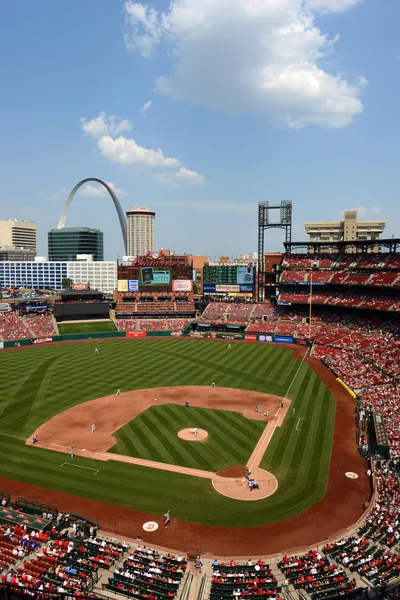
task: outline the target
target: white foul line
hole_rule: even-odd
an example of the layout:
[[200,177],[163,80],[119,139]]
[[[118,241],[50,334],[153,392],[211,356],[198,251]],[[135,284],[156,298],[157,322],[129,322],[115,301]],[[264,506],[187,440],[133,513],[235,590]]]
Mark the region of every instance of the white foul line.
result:
[[300,429],[298,429],[298,427],[300,423],[301,420],[305,420],[305,418],[299,418],[298,422],[295,429],[298,431],[303,431]]
[[0,435],[1,435],[17,439],[25,441],[26,438],[25,438],[18,436],[10,434],[4,433],[0,433]]
[[94,474],[95,475],[100,471],[93,468],[86,467],[81,465],[74,464],[72,463],[65,462],[60,465],[60,468],[64,466],[65,465],[67,465],[79,468],[83,468],[83,469],[95,471]]
[[284,399],[287,399],[288,397],[289,392],[297,376],[299,371],[302,366],[307,355],[309,350],[309,348],[307,348],[305,353],[299,366],[292,380],[284,397]]

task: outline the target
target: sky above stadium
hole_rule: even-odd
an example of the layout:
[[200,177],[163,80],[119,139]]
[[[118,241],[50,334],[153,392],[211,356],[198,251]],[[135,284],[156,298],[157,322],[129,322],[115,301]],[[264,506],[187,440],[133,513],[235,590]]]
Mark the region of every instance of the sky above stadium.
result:
[[[400,1],[392,0],[157,0],[147,3],[115,0],[15,0],[3,3],[0,24],[1,123],[0,146],[1,174],[0,219],[15,218],[36,221],[38,229],[39,253],[47,256],[47,231],[57,225],[68,192],[84,177],[99,177],[113,186],[125,211],[133,205],[147,205],[156,211],[156,248],[213,256],[257,251],[257,202],[267,200],[275,204],[286,198],[293,201],[294,240],[305,240],[304,220],[339,220],[344,210],[357,208],[362,219],[387,219],[386,237],[399,234],[400,41]],[[124,254],[118,220],[111,199],[95,185],[88,185],[74,198],[67,225],[96,227],[104,231],[106,259]],[[268,233],[266,250],[282,250],[283,232]]]

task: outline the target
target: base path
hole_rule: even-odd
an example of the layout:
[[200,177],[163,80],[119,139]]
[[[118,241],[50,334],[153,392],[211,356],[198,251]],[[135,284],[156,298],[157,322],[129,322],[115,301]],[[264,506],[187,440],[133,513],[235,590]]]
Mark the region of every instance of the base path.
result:
[[[270,415],[275,415],[279,410],[281,398],[277,396],[244,390],[206,386],[190,386],[184,387],[153,388],[122,393],[93,400],[76,406],[57,415],[39,427],[25,443],[32,444],[32,437],[35,433],[38,437],[37,446],[49,447],[48,444],[58,445],[58,451],[68,451],[72,445],[79,454],[79,449],[96,452],[106,452],[117,443],[114,433],[141,413],[151,406],[171,403],[184,405],[186,399],[193,406],[241,412],[246,418],[261,420],[267,423],[268,419],[255,411],[256,404],[268,410]],[[91,425],[96,424],[96,431],[91,433]]]
[[[182,552],[191,551],[225,557],[248,557],[295,551],[306,546],[315,546],[325,539],[340,534],[352,526],[363,513],[363,505],[371,497],[371,479],[365,474],[369,464],[359,455],[357,444],[357,433],[354,415],[354,400],[336,380],[335,376],[318,360],[307,358],[306,361],[333,393],[337,402],[332,453],[327,493],[324,498],[309,509],[284,521],[256,527],[238,527],[232,528],[200,525],[172,518],[169,528],[160,527],[155,533],[148,534],[141,529],[144,522],[153,520],[162,523],[162,516],[132,510],[5,478],[0,478],[0,488],[14,496],[33,498],[37,501],[57,506],[58,510],[76,512],[101,523],[104,530],[134,539],[141,534],[144,543],[174,549]],[[289,345],[278,345],[290,349],[296,357],[302,359],[305,347]],[[357,479],[350,479],[344,474],[351,471],[360,475]],[[241,396],[246,397],[249,392],[243,391]],[[253,402],[252,417],[255,418]]]
[[[229,388],[197,387],[155,388],[128,392],[102,398],[79,405],[61,413],[40,427],[35,433],[38,439],[36,446],[69,454],[73,445],[75,454],[98,460],[124,462],[212,480],[214,488],[217,492],[237,500],[259,500],[267,497],[274,493],[278,486],[276,478],[266,471],[257,468],[277,426],[283,422],[283,418],[290,401],[272,395]],[[258,442],[247,466],[252,470],[257,469],[258,476],[252,474],[259,484],[259,489],[250,490],[245,476],[228,478],[227,474],[222,478],[216,473],[107,452],[117,441],[112,434],[150,406],[174,402],[183,404],[189,399],[191,406],[209,406],[242,412],[246,417],[265,421],[266,427]],[[178,436],[187,441],[205,441],[208,436],[207,431],[198,428],[196,437],[191,429],[185,429],[178,432]],[[270,425],[262,413],[254,409],[259,405],[269,412]],[[96,424],[96,430],[92,433],[90,424]],[[32,436],[25,443],[33,445]]]

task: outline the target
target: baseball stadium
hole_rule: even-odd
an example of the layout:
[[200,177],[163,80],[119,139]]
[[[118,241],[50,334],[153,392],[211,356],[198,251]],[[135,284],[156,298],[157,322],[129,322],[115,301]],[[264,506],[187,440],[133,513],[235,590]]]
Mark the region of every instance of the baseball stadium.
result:
[[96,290],[81,289],[24,300],[3,300],[0,316],[0,500],[0,597],[41,599],[66,597],[224,600],[262,595],[277,600],[400,597],[399,523],[400,439],[400,239],[328,244],[285,242],[285,250],[271,267],[267,254],[259,267],[204,266],[202,295],[194,293],[190,257],[142,257],[118,264],[118,288],[111,302]]

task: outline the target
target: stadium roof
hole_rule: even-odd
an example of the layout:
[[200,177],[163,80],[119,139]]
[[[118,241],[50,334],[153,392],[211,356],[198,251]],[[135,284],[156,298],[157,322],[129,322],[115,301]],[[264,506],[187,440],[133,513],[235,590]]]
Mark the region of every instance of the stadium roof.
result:
[[379,252],[386,251],[384,252],[395,253],[400,252],[400,238],[388,238],[390,239],[367,240],[343,241],[337,241],[333,242],[325,241],[321,241],[313,242],[309,241],[297,242],[284,242],[285,252],[289,254],[294,251],[299,250],[305,251],[308,253],[323,253],[329,252],[343,254],[348,250],[352,249],[359,253],[371,251],[371,248],[379,247]]

